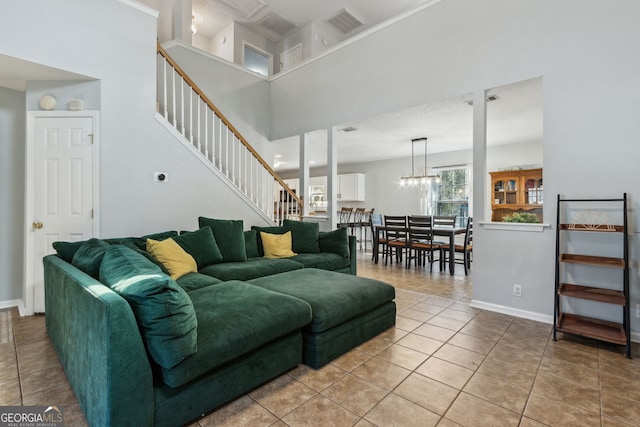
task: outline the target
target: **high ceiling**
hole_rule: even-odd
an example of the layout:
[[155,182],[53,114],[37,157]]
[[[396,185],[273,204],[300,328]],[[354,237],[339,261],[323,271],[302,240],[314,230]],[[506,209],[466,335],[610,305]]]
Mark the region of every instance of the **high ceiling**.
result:
[[[411,156],[411,139],[427,137],[428,154],[472,149],[473,107],[467,104],[473,96],[469,94],[352,123],[340,124],[337,129],[356,128],[354,132],[338,133],[337,142],[337,157],[340,164],[366,162]],[[498,99],[487,103],[487,145],[492,146],[542,141],[542,77],[488,90],[488,96],[495,95]],[[294,137],[273,142],[276,146],[274,166],[277,171],[299,169],[299,137]],[[326,166],[326,129],[310,133],[310,151],[309,158],[313,167]],[[416,147],[417,155],[423,154],[423,145]]]
[[[397,15],[415,8],[427,2],[427,0],[193,0],[192,5],[199,34],[210,37],[218,33],[233,21],[238,22],[273,42],[278,42],[311,22],[329,27],[328,21],[338,13],[345,9],[352,15],[362,22],[362,25],[347,33],[344,37],[350,37],[362,31],[387,20]],[[284,34],[269,30],[261,22],[264,18],[273,17],[273,13],[294,26]],[[167,0],[143,0],[150,5],[155,2],[162,2]]]

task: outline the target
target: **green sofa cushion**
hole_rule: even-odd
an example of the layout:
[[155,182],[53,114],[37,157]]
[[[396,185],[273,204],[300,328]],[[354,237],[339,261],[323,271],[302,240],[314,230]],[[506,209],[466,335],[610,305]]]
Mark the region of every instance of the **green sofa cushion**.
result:
[[198,272],[214,277],[223,281],[234,280],[246,280],[273,274],[302,269],[303,265],[288,258],[275,259],[257,258],[253,258],[241,263],[223,263],[211,265],[204,268]]
[[[176,231],[167,231],[158,233],[151,234],[141,237],[113,238],[101,239],[108,244],[119,244],[128,241],[144,251],[146,248],[146,239],[150,238],[154,240],[163,240],[170,237],[175,237],[179,235]],[[66,262],[71,263],[74,255],[79,248],[87,241],[74,241],[73,242],[61,241],[54,242],[52,246],[60,257]]]
[[257,256],[263,257],[264,253],[262,244],[262,240],[260,236],[260,232],[263,232],[271,234],[284,234],[286,231],[280,226],[252,226],[251,229],[256,231],[257,235],[257,244],[259,255]]
[[217,219],[202,217],[198,217],[199,228],[210,226],[214,236],[222,255],[222,262],[241,262],[247,260],[244,239],[243,220],[231,220]]
[[270,291],[239,281],[231,281],[193,291],[190,295],[198,320],[198,353],[173,368],[162,369],[162,381],[170,387],[179,387],[228,362],[249,353],[278,338],[300,329],[311,321],[311,309],[307,303],[296,298]]
[[320,252],[318,241],[319,233],[319,224],[314,222],[306,222],[290,220],[285,219],[283,222],[283,228],[285,231],[291,231],[292,235],[292,248],[295,253],[316,253]]
[[222,281],[214,277],[196,272],[197,273],[189,273],[183,276],[176,280],[176,283],[186,291],[189,292],[205,287],[215,285],[222,282]]
[[249,283],[271,290],[299,298],[309,303],[312,308],[313,320],[304,330],[314,333],[323,332],[395,299],[395,290],[393,286],[377,280],[311,268],[301,270],[248,280]]
[[83,243],[74,254],[72,260],[72,265],[93,277],[98,278],[101,264],[105,253],[110,246],[108,243],[96,238],[92,238]]
[[349,259],[333,253],[302,253],[287,259],[289,259],[301,263],[306,268],[315,268],[332,271],[347,268],[351,265]]
[[258,248],[258,232],[253,229],[244,232],[245,244],[245,249],[247,258],[256,258],[261,256],[260,251]]
[[197,347],[197,319],[191,300],[185,291],[155,265],[141,255],[122,245],[113,245],[105,253],[100,270],[100,281],[111,288],[129,302],[139,325],[148,350],[155,362],[165,368],[171,368],[196,353]]
[[320,232],[318,240],[319,246],[321,252],[328,252],[336,254],[346,258],[350,258],[349,244],[349,240],[346,228],[339,229],[327,232]]
[[60,258],[69,263],[73,263],[72,262],[73,257],[77,251],[86,241],[76,241],[72,242],[62,241],[55,241],[52,246],[55,250]]
[[223,257],[212,231],[208,225],[192,232],[183,232],[178,236],[173,238],[176,243],[180,246],[195,259],[198,269],[216,263],[222,262]]

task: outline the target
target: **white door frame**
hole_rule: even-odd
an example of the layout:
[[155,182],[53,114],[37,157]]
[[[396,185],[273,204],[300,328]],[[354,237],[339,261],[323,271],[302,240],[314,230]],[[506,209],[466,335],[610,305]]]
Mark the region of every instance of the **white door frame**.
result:
[[245,65],[245,50],[247,47],[254,51],[263,55],[269,59],[269,67],[268,74],[267,78],[273,75],[273,54],[262,49],[243,40],[242,41],[242,62],[243,68]]
[[99,111],[91,110],[87,111],[27,111],[26,123],[25,172],[25,212],[24,225],[25,237],[23,293],[22,294],[23,306],[19,307],[21,315],[34,315],[35,290],[34,263],[41,260],[34,260],[35,236],[31,225],[34,220],[35,210],[35,169],[34,165],[36,136],[35,131],[35,122],[37,118],[92,118],[94,126],[93,145],[93,186],[94,202],[93,235],[99,237],[100,224],[99,193],[99,137],[100,133],[99,116]]

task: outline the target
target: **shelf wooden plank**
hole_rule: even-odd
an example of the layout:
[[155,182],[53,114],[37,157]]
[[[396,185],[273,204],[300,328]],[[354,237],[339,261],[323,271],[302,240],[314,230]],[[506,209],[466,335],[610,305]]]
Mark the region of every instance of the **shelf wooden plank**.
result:
[[560,317],[557,327],[557,331],[569,333],[585,337],[593,338],[611,343],[624,345],[627,343],[626,334],[622,324],[573,314],[563,313]]
[[560,229],[568,231],[578,231],[601,232],[624,232],[624,226],[620,225],[594,224],[560,224]]
[[563,296],[572,297],[613,304],[624,306],[626,305],[626,300],[623,291],[579,285],[563,283],[558,290],[558,294]]
[[587,265],[608,267],[617,268],[625,268],[625,263],[624,259],[620,258],[605,257],[599,256],[582,255],[576,254],[561,254],[559,260],[562,262],[580,264]]

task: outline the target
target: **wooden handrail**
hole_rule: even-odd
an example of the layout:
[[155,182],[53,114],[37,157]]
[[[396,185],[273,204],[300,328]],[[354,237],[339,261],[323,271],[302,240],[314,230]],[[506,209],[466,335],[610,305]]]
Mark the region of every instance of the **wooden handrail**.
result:
[[175,70],[192,89],[207,105],[215,114],[227,127],[260,163],[279,184],[286,190],[290,197],[294,199],[301,207],[303,203],[302,198],[292,191],[289,187],[270,166],[255,150],[242,135],[193,81],[189,77],[186,73],[170,56],[157,41],[157,48],[158,52]]

